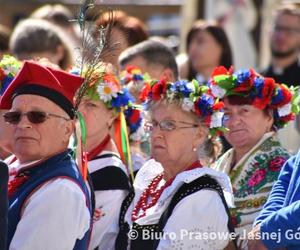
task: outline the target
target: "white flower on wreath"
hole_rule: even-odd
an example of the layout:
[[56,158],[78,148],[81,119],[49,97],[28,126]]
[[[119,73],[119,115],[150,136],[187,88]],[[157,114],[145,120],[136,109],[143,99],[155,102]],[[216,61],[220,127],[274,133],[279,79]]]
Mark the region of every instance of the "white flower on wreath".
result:
[[222,127],[223,124],[222,123],[224,113],[222,112],[217,112],[213,113],[211,117],[210,128],[215,128]]
[[213,85],[212,83],[211,88],[212,94],[216,97],[222,99],[225,95],[226,94],[226,90],[225,90],[217,85]]
[[97,89],[97,91],[99,95],[100,100],[107,102],[112,100],[112,98],[117,98],[118,88],[111,83],[107,82],[109,83],[101,84],[99,85]]
[[286,116],[290,114],[292,110],[292,106],[289,102],[288,104],[286,104],[283,106],[279,108],[278,109],[278,113],[279,117],[281,117]]
[[188,89],[189,89],[193,92],[195,92],[195,87],[193,82],[188,82],[186,85]]
[[192,111],[194,108],[194,103],[188,98],[184,98],[182,102],[182,109],[186,111]]

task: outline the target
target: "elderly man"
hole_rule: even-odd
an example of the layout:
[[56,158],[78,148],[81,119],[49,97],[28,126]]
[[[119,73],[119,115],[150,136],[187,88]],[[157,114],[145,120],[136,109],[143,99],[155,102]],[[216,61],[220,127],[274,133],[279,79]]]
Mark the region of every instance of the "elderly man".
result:
[[91,209],[89,192],[79,171],[67,148],[70,136],[73,132],[74,126],[74,108],[73,99],[76,91],[83,82],[82,78],[61,71],[48,68],[32,62],[25,62],[19,73],[2,96],[0,108],[5,109],[12,108],[4,116],[5,121],[11,125],[13,130],[13,143],[12,147],[15,157],[10,162],[10,174],[11,178],[9,182],[8,241],[9,249],[28,250],[42,249],[46,250],[61,249],[87,249],[91,226]]

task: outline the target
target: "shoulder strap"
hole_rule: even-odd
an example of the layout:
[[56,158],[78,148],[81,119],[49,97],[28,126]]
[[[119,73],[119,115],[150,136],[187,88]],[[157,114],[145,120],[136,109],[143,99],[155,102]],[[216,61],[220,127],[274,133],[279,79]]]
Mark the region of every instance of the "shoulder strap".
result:
[[93,184],[94,190],[94,191],[107,190],[130,190],[131,188],[130,184],[129,179],[124,171],[118,167],[114,166],[108,166],[106,167],[98,170],[92,173],[91,174],[91,179]]
[[[162,215],[160,219],[158,224],[159,226],[159,232],[162,232],[168,220],[177,204],[183,199],[189,195],[194,193],[203,189],[210,189],[215,191],[219,194],[229,219],[228,220],[228,229],[231,233],[235,233],[233,225],[230,218],[231,218],[229,209],[228,207],[221,187],[216,180],[211,177],[207,175],[204,175],[189,183],[184,183],[177,191],[173,197],[169,205]],[[158,246],[159,240],[156,240],[154,244],[154,250]],[[236,249],[237,249],[237,245],[236,240],[234,240],[234,244]]]
[[116,241],[115,242],[115,250],[126,250],[128,245],[128,238],[129,226],[127,222],[125,220],[125,215],[133,199],[135,194],[133,189],[132,189],[122,203],[120,211],[119,220],[118,225],[119,223],[119,230]]

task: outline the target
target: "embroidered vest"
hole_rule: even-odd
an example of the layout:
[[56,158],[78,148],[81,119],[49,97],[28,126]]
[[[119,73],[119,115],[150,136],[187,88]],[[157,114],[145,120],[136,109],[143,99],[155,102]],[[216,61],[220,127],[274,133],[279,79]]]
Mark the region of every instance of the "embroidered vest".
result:
[[81,240],[77,239],[73,250],[84,250],[88,248],[89,241],[91,232],[92,222],[92,213],[91,202],[89,192],[84,181],[81,176],[75,163],[71,157],[69,151],[65,151],[48,159],[40,164],[28,169],[24,170],[24,174],[30,177],[29,178],[13,195],[9,200],[9,207],[8,218],[9,222],[8,229],[8,246],[9,246],[14,235],[16,230],[17,225],[21,218],[21,213],[24,203],[29,196],[44,183],[50,180],[58,177],[61,178],[67,178],[72,180],[80,187],[84,194],[86,198],[86,204],[91,214],[91,223],[90,229],[86,232],[84,236]]
[[[150,235],[150,232],[154,235],[160,235],[163,231],[163,229],[177,204],[185,197],[203,189],[209,189],[218,192],[229,218],[230,218],[230,213],[221,187],[216,180],[208,175],[204,175],[189,183],[183,184],[176,192],[172,198],[170,204],[162,214],[158,223],[149,225],[140,225],[136,223],[133,223],[132,230],[136,230],[138,238],[130,241],[130,250],[153,250],[157,248],[159,243],[159,239],[155,238],[146,240],[141,237],[143,235]],[[134,197],[134,193],[132,191],[126,198],[122,204],[120,216],[119,220],[119,224],[120,230],[116,241],[115,250],[126,250],[128,247],[128,238],[129,226],[124,218],[127,210]],[[228,228],[229,232],[234,233],[234,229],[230,219],[228,221]],[[236,248],[236,243],[234,240],[234,248]],[[145,232],[142,231],[148,231],[149,233]]]

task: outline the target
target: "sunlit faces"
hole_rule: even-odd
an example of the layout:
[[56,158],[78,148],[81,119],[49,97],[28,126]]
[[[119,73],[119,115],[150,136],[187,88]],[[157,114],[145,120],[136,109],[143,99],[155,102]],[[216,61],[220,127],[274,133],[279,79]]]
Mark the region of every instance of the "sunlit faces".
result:
[[222,48],[215,39],[209,32],[205,31],[200,31],[196,33],[191,41],[188,51],[188,54],[191,61],[192,66],[196,71],[200,71],[202,67],[214,67],[219,65],[220,60],[222,52]]
[[18,111],[24,113],[31,111],[42,111],[51,113],[65,118],[65,119],[57,117],[51,116],[42,123],[35,124],[30,122],[25,114],[17,125],[11,125],[13,132],[13,152],[22,163],[25,162],[36,160],[51,156],[68,148],[67,147],[70,136],[73,132],[74,126],[73,121],[69,119],[68,115],[61,108],[51,101],[44,97],[35,95],[20,95],[15,98],[12,105],[12,111]]
[[100,143],[105,137],[109,132],[110,128],[112,125],[115,118],[113,111],[108,109],[102,101],[93,101],[88,99],[84,99],[80,105],[79,110],[82,114],[85,121],[86,126],[87,138],[87,145],[86,150],[88,151],[92,149]]
[[274,26],[271,33],[271,41],[272,53],[275,55],[282,55],[294,53],[298,51],[300,47],[300,18],[296,16],[286,14],[282,14],[277,16]]
[[[198,147],[204,140],[207,134],[207,130],[200,125],[198,127],[192,126],[188,126],[178,123],[186,128],[180,128],[169,131],[163,130],[158,126],[153,127],[151,134],[151,154],[153,158],[164,166],[171,166],[175,164],[177,166],[186,166],[197,159],[197,154],[193,150],[193,148]],[[166,105],[161,103],[152,108],[150,121],[155,124],[160,123],[165,120],[182,121],[192,124],[197,123],[190,113],[184,112],[181,108],[174,104],[170,104]]]
[[228,99],[224,99],[225,107],[225,119],[226,117],[225,126],[230,130],[224,134],[225,137],[231,145],[235,148],[243,148],[249,150],[260,140],[265,133],[270,131],[273,123],[273,118],[270,113],[267,115],[264,111],[257,108],[251,105],[245,104],[237,105],[233,105],[229,103]]

